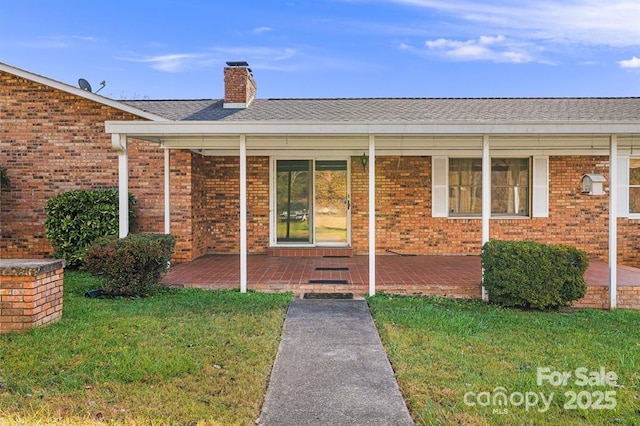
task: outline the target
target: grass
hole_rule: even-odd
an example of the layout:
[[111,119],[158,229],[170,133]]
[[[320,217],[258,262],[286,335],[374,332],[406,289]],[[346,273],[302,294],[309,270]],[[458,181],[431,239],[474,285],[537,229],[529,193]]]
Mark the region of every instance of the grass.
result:
[[[458,301],[439,298],[401,297],[381,295],[369,299],[371,310],[397,376],[402,391],[417,424],[442,424],[490,425],[495,424],[546,424],[557,425],[640,424],[640,312],[624,310],[613,311],[583,310],[572,312],[537,312],[505,309],[477,301]],[[477,394],[488,391],[492,397],[499,393],[502,386],[505,394],[533,392],[544,394],[547,400],[553,392],[553,399],[547,412],[542,412],[543,403],[529,409],[509,403],[501,406],[481,400],[485,405],[478,405]],[[572,403],[566,393],[584,392],[581,402],[583,408],[594,402],[595,391],[615,391],[616,409],[568,409],[563,405]],[[587,367],[587,374],[604,368],[616,373],[618,386],[578,386],[575,371],[579,367]],[[537,385],[537,367],[573,374],[565,386]],[[469,400],[476,406],[465,405],[464,398],[470,392]]]
[[0,335],[0,424],[205,424],[250,424],[258,417],[279,340],[286,309],[291,299],[289,294],[241,294],[236,291],[219,291],[159,289],[150,297],[138,300],[118,299],[87,299],[83,297],[85,290],[101,286],[99,282],[86,273],[66,272],[63,319],[58,323],[21,334]]

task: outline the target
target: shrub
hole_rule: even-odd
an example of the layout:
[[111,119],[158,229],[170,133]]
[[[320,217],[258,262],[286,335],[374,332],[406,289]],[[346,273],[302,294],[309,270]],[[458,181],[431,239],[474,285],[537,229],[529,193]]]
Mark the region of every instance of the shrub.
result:
[[113,296],[146,296],[154,285],[159,283],[161,273],[167,270],[175,245],[175,240],[173,236],[164,234],[132,234],[122,239],[107,237],[98,240],[88,248],[85,258],[85,266],[88,271],[104,279],[104,293]]
[[546,309],[567,306],[584,296],[586,292],[586,286],[584,275],[589,263],[587,253],[574,247],[559,245],[548,245],[532,242],[521,242],[493,240],[485,244],[482,250],[482,262],[484,270],[484,284],[491,302],[506,306],[530,307],[540,309]]
[[[82,264],[83,257],[87,246],[102,236],[118,236],[119,223],[118,214],[119,210],[118,189],[102,189],[100,190],[75,190],[59,194],[49,199],[46,205],[46,235],[54,249],[56,257],[64,258],[68,266],[77,266]],[[129,193],[129,222],[132,228],[135,224],[136,217],[134,211],[135,197]]]

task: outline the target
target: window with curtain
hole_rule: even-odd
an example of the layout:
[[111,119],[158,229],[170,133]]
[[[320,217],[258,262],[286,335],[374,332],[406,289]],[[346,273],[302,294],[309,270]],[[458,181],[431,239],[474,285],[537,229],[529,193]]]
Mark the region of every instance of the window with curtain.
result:
[[476,216],[481,215],[482,201],[482,160],[474,158],[451,158],[449,161],[449,214],[452,216]]
[[528,216],[530,200],[529,194],[530,180],[530,163],[529,159],[510,159],[492,159],[491,183],[492,189],[492,193],[491,202],[493,215],[515,215]]
[[630,158],[629,161],[629,213],[636,214],[640,214],[640,158]]
[[[497,159],[491,159],[491,179],[492,183],[491,194],[492,215],[499,216],[530,216],[530,158],[517,158]],[[482,158],[449,158],[449,216],[480,216],[482,212]],[[638,187],[640,192],[640,181]]]

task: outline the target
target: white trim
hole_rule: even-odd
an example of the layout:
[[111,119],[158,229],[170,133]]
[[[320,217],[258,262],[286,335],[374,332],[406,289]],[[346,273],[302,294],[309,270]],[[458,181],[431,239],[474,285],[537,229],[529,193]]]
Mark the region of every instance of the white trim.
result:
[[[491,200],[491,171],[490,140],[488,135],[483,135],[482,146],[482,219],[482,246],[489,241],[490,237]],[[484,286],[484,268],[482,271],[483,280],[482,287],[482,300],[488,301],[488,295]]]
[[223,104],[223,108],[226,109],[246,109],[248,105],[248,103],[244,102],[237,103],[231,102],[224,102]]
[[610,308],[613,309],[617,307],[617,214],[616,216],[618,187],[617,185],[618,171],[617,135],[611,135],[610,140],[610,156],[609,177],[610,183],[609,206],[609,245],[608,249],[609,265],[609,288]]
[[548,122],[515,123],[437,122],[426,124],[394,123],[372,123],[360,122],[346,123],[324,122],[277,122],[239,121],[235,122],[223,121],[161,121],[150,122],[128,121],[105,121],[106,133],[126,133],[139,138],[152,137],[167,137],[173,135],[191,135],[195,134],[224,135],[242,134],[251,135],[272,135],[276,134],[289,135],[377,135],[431,134],[436,135],[448,134],[453,135],[526,135],[535,134],[558,135],[583,134],[640,133],[640,123],[628,123],[610,122],[594,123],[588,122],[582,123],[568,122],[564,123]]
[[164,149],[164,233],[169,235],[171,231],[170,226],[170,213],[171,215],[170,206],[170,149]]
[[375,135],[369,135],[369,172],[368,176],[369,194],[369,207],[368,205],[369,216],[369,296],[375,296],[376,274],[376,215],[375,206],[376,176],[375,172],[376,168]]
[[247,289],[247,164],[246,135],[240,135],[239,150],[240,159],[239,163],[240,173],[240,192],[239,196],[240,200],[240,287],[241,293],[246,293]]
[[128,183],[129,178],[128,165],[127,138],[125,135],[117,134],[112,134],[112,147],[118,147],[118,180],[119,216],[119,238],[123,238],[127,236],[129,232],[129,206]]
[[46,77],[23,70],[0,62],[0,71],[6,72],[13,75],[56,89],[105,105],[112,107],[119,110],[133,114],[140,117],[155,121],[168,121],[167,119],[158,115],[150,113],[120,102],[104,97]]

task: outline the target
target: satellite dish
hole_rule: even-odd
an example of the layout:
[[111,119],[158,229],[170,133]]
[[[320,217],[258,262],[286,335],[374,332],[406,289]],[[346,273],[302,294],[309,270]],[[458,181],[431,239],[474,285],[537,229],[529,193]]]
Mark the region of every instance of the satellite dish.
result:
[[87,91],[91,93],[92,91],[91,85],[90,84],[86,79],[82,78],[81,77],[78,81],[78,84],[81,89]]

